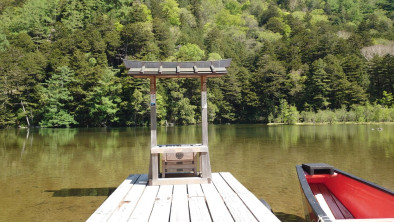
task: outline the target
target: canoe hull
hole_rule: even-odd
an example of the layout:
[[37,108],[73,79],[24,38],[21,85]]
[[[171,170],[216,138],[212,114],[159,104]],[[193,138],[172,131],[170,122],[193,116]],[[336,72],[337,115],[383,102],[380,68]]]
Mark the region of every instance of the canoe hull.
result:
[[[392,191],[352,175],[334,168],[326,164],[304,164],[296,166],[298,176],[300,183],[303,196],[303,202],[307,221],[333,221],[336,219],[347,219],[351,218],[358,219],[367,219],[392,218],[394,222],[394,195]],[[321,191],[325,191],[319,196],[316,191],[317,187],[321,187]],[[316,165],[317,169],[313,170]],[[327,199],[327,205],[325,202]]]

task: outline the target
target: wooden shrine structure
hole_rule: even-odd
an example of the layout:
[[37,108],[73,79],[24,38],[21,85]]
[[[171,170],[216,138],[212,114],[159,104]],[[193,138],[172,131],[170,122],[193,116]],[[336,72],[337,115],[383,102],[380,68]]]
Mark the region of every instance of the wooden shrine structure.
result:
[[[207,91],[207,78],[220,77],[227,74],[227,69],[230,65],[232,59],[225,59],[227,60],[184,62],[157,62],[139,61],[123,60],[126,68],[128,69],[128,74],[136,78],[150,78],[150,104],[151,112],[150,116],[151,122],[151,141],[149,171],[148,177],[150,185],[183,184],[198,184],[211,183],[212,179],[208,145]],[[157,145],[157,138],[156,98],[156,78],[200,78],[201,84],[202,125],[202,144],[177,144]],[[162,173],[160,173],[160,162],[162,162]],[[197,161],[199,161],[199,171],[197,168]],[[162,161],[160,161],[160,155],[162,155]],[[171,177],[166,177],[171,173]]]

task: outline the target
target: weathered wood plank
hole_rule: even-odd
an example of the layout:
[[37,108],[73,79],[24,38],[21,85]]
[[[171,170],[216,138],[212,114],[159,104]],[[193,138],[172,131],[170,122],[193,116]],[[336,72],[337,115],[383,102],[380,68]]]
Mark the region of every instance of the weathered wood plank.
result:
[[168,222],[170,217],[170,213],[172,198],[173,185],[161,185],[159,189],[158,193],[149,221],[152,222],[162,221],[166,221]]
[[199,222],[212,221],[209,213],[207,205],[205,201],[205,197],[200,184],[191,184],[187,186],[188,190],[189,198],[189,208],[191,221],[194,222],[194,221]]
[[152,185],[174,185],[191,184],[204,184],[208,183],[208,179],[199,177],[180,177],[178,178],[160,178],[156,180],[152,180]]
[[139,174],[134,174],[136,175],[130,175],[126,180],[121,183],[118,187],[103,203],[88,219],[87,222],[107,221],[107,220],[115,210],[118,206],[119,203],[126,195],[136,182],[140,176]]
[[137,206],[135,208],[128,221],[134,221],[138,222],[143,221],[148,221],[152,211],[153,207],[159,188],[159,186],[147,186],[144,191],[139,201]]
[[[207,78],[203,76],[202,76],[200,80],[201,90],[201,96],[202,114],[201,112],[202,120],[202,144],[208,147],[208,114],[207,89]],[[202,177],[205,178],[211,179],[211,169],[209,157],[209,151],[205,152],[200,154],[200,164],[201,168],[200,170],[202,173]]]
[[[151,77],[150,80],[150,105],[151,111],[150,110],[151,131],[151,148],[157,146],[157,124],[156,103],[156,77]],[[149,175],[149,179],[157,179],[158,177],[159,170],[158,155],[156,154],[151,154],[150,157]]]
[[172,202],[171,209],[170,221],[172,222],[185,221],[190,221],[189,214],[188,202],[187,191],[186,185],[174,185]]
[[236,193],[241,199],[244,203],[249,209],[256,218],[260,221],[275,221],[280,222],[280,220],[269,210],[265,206],[258,198],[239,182],[231,173],[227,172],[223,172],[219,174],[222,176],[222,177],[227,183]]
[[176,146],[162,145],[156,146],[151,148],[151,153],[167,153],[190,152],[206,152],[208,151],[208,147],[205,145],[195,144],[192,144],[188,145],[182,145]]
[[[87,221],[178,221],[257,221],[279,221],[257,198],[229,173],[213,173],[213,183],[209,184],[188,184],[176,185],[146,186],[148,179],[148,175],[132,175],[123,182],[119,187]],[[199,177],[193,178],[174,178],[179,182],[196,182]],[[165,182],[173,182],[174,177]]]
[[120,202],[117,209],[116,210],[109,219],[108,221],[120,222],[121,221],[127,221],[135,208],[142,194],[145,189],[148,182],[148,177],[145,173],[139,177],[139,178],[135,184],[129,191],[122,201],[120,201]]
[[209,210],[213,221],[216,222],[221,222],[234,221],[225,204],[222,198],[213,184],[209,184],[202,184],[201,186],[203,190]]
[[235,221],[257,221],[255,217],[254,216],[244,204],[242,200],[239,197],[229,186],[225,181],[218,173],[214,173],[213,175],[212,173],[212,179],[215,186],[222,197],[226,205]]

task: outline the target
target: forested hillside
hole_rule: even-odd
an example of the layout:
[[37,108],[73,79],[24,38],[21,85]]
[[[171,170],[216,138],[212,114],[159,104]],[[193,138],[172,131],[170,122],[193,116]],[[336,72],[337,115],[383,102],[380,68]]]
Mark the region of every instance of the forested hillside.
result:
[[[209,106],[209,121],[216,123],[239,122],[298,122],[299,113],[304,121],[316,121],[307,118],[315,114],[334,113],[354,121],[394,121],[393,95],[394,77],[394,38],[393,25],[394,13],[392,0],[177,0],[0,0],[0,127],[13,126],[34,126],[53,127],[76,126],[126,126],[149,124],[149,82],[125,75],[122,59],[174,61],[233,59],[228,76],[208,80]],[[200,122],[199,79],[166,79],[158,82],[158,120],[162,123],[191,124]]]

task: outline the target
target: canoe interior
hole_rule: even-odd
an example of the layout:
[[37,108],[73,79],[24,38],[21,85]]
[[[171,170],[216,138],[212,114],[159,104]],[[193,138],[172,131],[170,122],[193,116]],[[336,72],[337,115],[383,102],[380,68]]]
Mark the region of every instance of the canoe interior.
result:
[[[327,192],[331,193],[334,199],[336,198],[351,214],[356,219],[386,218],[394,218],[394,199],[393,192],[384,189],[373,185],[365,181],[355,179],[336,170],[333,175],[327,174],[321,174],[309,175],[308,173],[304,172],[307,181],[311,188],[316,189],[316,187],[322,187],[324,192],[324,187],[328,189]],[[337,204],[340,209],[342,207]],[[335,201],[333,201],[334,205]]]

